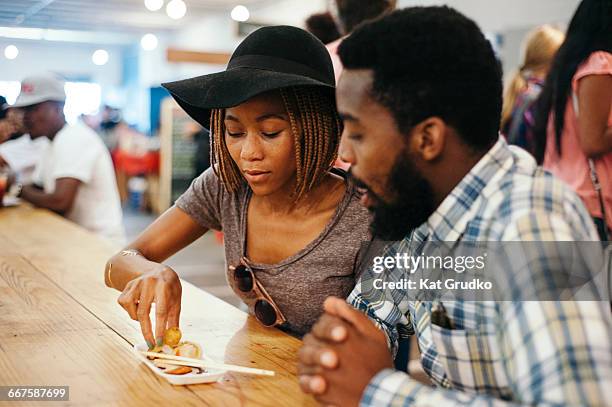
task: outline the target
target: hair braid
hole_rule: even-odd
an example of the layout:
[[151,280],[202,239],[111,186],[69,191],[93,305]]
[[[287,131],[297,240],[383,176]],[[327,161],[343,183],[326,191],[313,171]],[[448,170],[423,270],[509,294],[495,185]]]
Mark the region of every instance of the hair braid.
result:
[[240,187],[242,176],[236,164],[231,157],[225,141],[225,131],[223,123],[224,117],[224,110],[218,109],[214,109],[211,114],[211,124],[214,132],[213,137],[214,142],[213,147],[213,159],[212,163],[214,172],[219,175],[229,191],[235,192]]
[[320,134],[318,128],[318,115],[315,115],[316,108],[314,101],[313,92],[305,94],[306,103],[307,107],[304,113],[309,119],[310,124],[309,131],[309,137],[312,142],[312,155],[313,153],[311,172],[308,177],[309,181],[307,189],[310,189],[318,182],[317,175],[320,172],[319,169],[322,151],[321,150],[323,143],[321,137],[317,137],[317,134]]
[[[317,155],[316,159],[315,172],[310,184],[309,188],[311,188],[321,180],[327,170],[324,166],[326,157],[324,156],[325,150],[325,145],[329,138],[330,137],[316,137],[315,135],[314,139],[317,145]],[[321,99],[318,94],[310,93],[311,107],[311,112],[314,124],[314,134],[330,134],[325,132],[323,124],[325,121],[325,115],[321,105]]]
[[303,152],[303,175],[302,182],[296,185],[296,200],[299,200],[308,189],[308,180],[311,175],[313,164],[313,141],[311,135],[311,117],[307,113],[307,103],[305,94],[298,88],[294,88],[293,92],[297,102],[299,114],[301,120]]
[[303,182],[303,176],[302,142],[303,138],[298,119],[296,118],[295,111],[299,111],[296,105],[295,97],[291,97],[288,92],[289,89],[281,89],[281,95],[289,116],[291,129],[294,139],[296,162],[296,185],[301,185]]

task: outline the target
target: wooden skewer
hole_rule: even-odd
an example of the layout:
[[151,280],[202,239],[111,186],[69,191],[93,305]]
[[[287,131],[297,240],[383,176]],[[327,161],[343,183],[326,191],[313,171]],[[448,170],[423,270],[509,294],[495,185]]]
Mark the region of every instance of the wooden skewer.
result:
[[146,356],[164,360],[169,364],[212,369],[223,370],[240,373],[269,376],[274,376],[275,372],[273,371],[239,366],[208,361],[201,359],[197,359],[160,353],[143,351],[140,353]]

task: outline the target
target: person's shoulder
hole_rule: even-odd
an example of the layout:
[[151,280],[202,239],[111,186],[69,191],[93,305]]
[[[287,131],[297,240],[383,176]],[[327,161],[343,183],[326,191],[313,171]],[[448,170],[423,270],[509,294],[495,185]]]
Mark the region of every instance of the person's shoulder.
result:
[[327,175],[327,188],[325,192],[326,197],[321,200],[321,205],[318,210],[326,211],[333,207],[336,211],[335,219],[337,220],[335,227],[342,229],[353,230],[362,230],[367,231],[369,227],[370,219],[369,211],[360,202],[361,195],[346,171],[342,169],[333,167]]
[[360,229],[369,230],[369,226],[372,218],[370,211],[361,203],[362,192],[357,189],[354,183],[347,179],[346,184],[346,193],[348,201],[343,216],[347,218]]
[[590,66],[601,67],[599,66],[612,67],[612,53],[606,51],[600,50],[602,51],[596,51],[590,54],[584,65],[586,66]]
[[91,128],[81,122],[78,122],[70,126],[72,132],[82,135],[89,138],[94,138],[98,141],[100,139],[99,135]]
[[581,78],[592,75],[612,75],[612,53],[604,51],[595,51],[589,55],[589,56],[579,67],[574,75],[573,82],[575,83]]
[[60,130],[56,136],[56,140],[70,140],[72,141],[77,140],[82,143],[89,143],[94,142],[96,145],[99,137],[95,131],[87,126],[78,122],[73,124],[67,124]]
[[572,188],[541,167],[536,164],[532,156],[525,151],[517,147],[513,147],[513,157],[514,161],[511,169],[500,182],[498,193],[498,197],[490,197],[487,201],[494,204],[488,210],[495,215],[491,218],[500,231],[511,227],[515,224],[531,217],[554,219],[564,219],[566,223],[573,226],[579,235],[589,235],[590,231],[586,229],[590,219],[588,214],[581,200]]
[[248,189],[245,185],[241,184],[237,190],[231,193],[226,186],[220,174],[212,166],[208,168],[195,179],[194,183],[198,194],[206,194],[215,197],[221,201],[225,202],[229,202],[228,200],[238,203],[245,199],[248,191]]

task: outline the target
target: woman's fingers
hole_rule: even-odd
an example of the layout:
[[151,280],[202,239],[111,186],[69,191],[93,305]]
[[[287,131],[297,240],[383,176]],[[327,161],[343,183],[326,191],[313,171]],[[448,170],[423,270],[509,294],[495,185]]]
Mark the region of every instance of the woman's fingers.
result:
[[167,324],[167,328],[179,327],[180,314],[181,310],[180,298],[178,298],[178,301],[174,304],[169,307],[168,313]]
[[168,317],[168,303],[173,300],[169,298],[169,290],[166,284],[160,281],[156,286],[154,302],[155,302],[155,337],[157,345],[162,345],[164,333],[166,329]]
[[178,276],[172,269],[168,268],[162,272],[162,279],[164,282],[166,297],[166,301],[167,319],[164,327],[169,328],[179,327],[179,323],[181,308],[182,285]]
[[152,303],[153,303],[155,294],[153,290],[150,289],[150,285],[145,284],[141,291],[137,312],[138,320],[140,322],[142,334],[150,348],[155,345],[155,340],[153,335],[151,322],[150,317],[150,312]]
[[137,304],[140,297],[140,284],[135,280],[133,280],[128,283],[123,291],[120,295],[118,299],[118,303],[127,311],[131,319],[138,321],[137,310]]

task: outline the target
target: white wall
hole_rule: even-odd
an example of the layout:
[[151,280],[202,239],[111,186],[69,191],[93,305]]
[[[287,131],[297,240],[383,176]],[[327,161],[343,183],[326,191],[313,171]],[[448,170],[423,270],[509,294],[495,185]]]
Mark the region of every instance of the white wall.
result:
[[327,10],[327,4],[326,0],[283,0],[275,2],[269,2],[266,6],[251,9],[251,21],[275,24],[281,24],[298,26],[303,28],[305,20],[312,14],[321,12]]
[[[244,38],[238,36],[238,24],[230,18],[230,10],[211,13],[195,23],[191,23],[180,30],[169,40],[168,44],[177,48],[199,51],[231,53]],[[257,23],[270,24],[285,24],[303,27],[306,18],[315,13],[326,10],[326,0],[281,0],[276,2],[271,1],[259,6],[250,7],[250,21]],[[222,70],[225,66],[205,64],[171,63],[169,69],[161,72],[161,76],[157,75],[158,79],[168,80],[206,74]]]
[[498,32],[510,29],[530,27],[541,24],[554,22],[563,23],[570,19],[580,0],[399,0],[398,5],[402,7],[421,5],[449,5],[476,21],[484,31],[493,31]]
[[[103,47],[109,52],[110,56],[108,63],[103,66],[95,66],[91,59],[92,53],[100,46],[94,46],[70,43],[44,41],[16,40],[0,38],[0,81],[19,81],[27,76],[39,74],[48,71],[54,72],[71,77],[81,77],[88,78],[104,86],[118,86],[121,82],[121,47]],[[19,56],[13,60],[6,59],[3,54],[5,46],[13,44],[19,48]]]
[[229,12],[214,12],[201,19],[196,22],[186,26],[177,32],[172,39],[171,44],[183,48],[213,52],[231,52],[238,44],[241,40],[237,37],[236,28],[236,24],[230,17]]
[[[193,24],[191,24],[176,32],[174,36],[169,39],[167,44],[175,48],[195,51],[210,52],[231,53],[238,45],[242,39],[237,35],[237,23],[230,18],[229,12],[215,12]],[[223,65],[202,64],[188,63],[166,63],[169,69],[164,72],[164,80],[174,80],[216,72],[225,69]],[[165,52],[163,56],[165,60]]]

